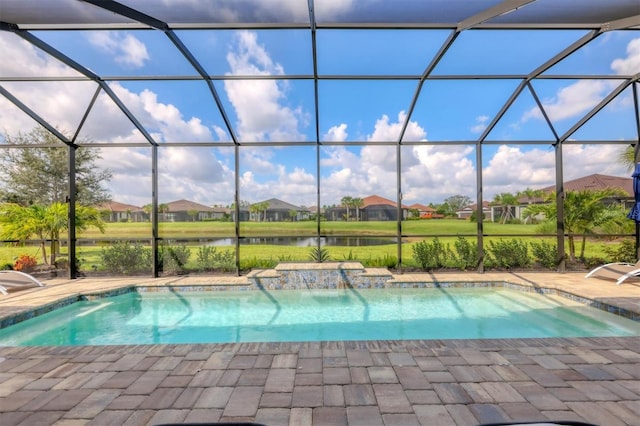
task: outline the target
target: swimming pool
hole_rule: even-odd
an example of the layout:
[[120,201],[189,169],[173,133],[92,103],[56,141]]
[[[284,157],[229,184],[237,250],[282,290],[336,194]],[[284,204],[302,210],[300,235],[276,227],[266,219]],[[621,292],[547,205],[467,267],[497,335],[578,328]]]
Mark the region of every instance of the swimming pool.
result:
[[325,290],[142,292],[134,291],[117,296],[75,303],[0,330],[0,346],[41,345],[96,345],[254,342],[353,340],[468,339],[503,338],[640,336],[640,323],[556,296],[522,292],[507,288],[431,288],[427,289],[363,289]]

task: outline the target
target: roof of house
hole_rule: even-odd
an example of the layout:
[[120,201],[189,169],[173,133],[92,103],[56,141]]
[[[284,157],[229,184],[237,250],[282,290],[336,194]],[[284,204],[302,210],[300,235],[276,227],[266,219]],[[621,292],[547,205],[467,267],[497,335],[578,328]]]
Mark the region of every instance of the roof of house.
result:
[[[268,210],[304,210],[299,206],[297,206],[275,198],[272,198],[267,200],[261,201],[269,204]],[[253,203],[256,204],[258,203]]]
[[[396,202],[377,195],[372,195],[367,197],[363,198],[363,203],[362,208],[366,208],[373,205],[385,205],[393,207],[397,206]],[[402,208],[409,208],[405,205],[402,205]]]
[[[477,209],[477,203],[476,203],[469,205],[462,209],[457,212],[460,212],[473,211]],[[482,202],[483,210],[486,210],[490,208],[490,202],[485,200],[485,201]]]
[[214,210],[210,207],[191,201],[182,199],[180,200],[174,201],[167,203],[169,213],[170,212],[174,212],[185,211],[196,210],[200,212],[210,212]]
[[432,207],[417,203],[416,203],[409,206],[407,207],[411,209],[416,209],[422,212],[434,212],[437,210],[433,208]]
[[97,210],[107,210],[113,212],[126,212],[128,211],[135,212],[144,210],[140,207],[128,204],[118,202],[114,201],[107,201],[97,206]]
[[[603,190],[609,188],[620,188],[626,192],[629,197],[633,197],[633,179],[621,177],[598,174],[593,174],[564,182],[564,188],[565,192],[571,191],[594,190]],[[555,185],[541,189],[546,192],[552,192],[556,190]]]

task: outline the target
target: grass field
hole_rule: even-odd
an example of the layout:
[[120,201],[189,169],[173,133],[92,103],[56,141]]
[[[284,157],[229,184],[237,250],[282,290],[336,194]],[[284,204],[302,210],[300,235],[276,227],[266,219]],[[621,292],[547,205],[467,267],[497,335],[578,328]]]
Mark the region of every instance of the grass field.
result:
[[[110,245],[110,241],[119,239],[138,240],[145,246],[150,246],[152,230],[150,223],[106,223],[104,234],[95,229],[89,229],[77,235],[78,241],[77,257],[82,261],[82,270],[101,270],[101,252]],[[402,234],[407,237],[403,239],[402,260],[404,266],[415,266],[412,257],[412,243],[430,239],[434,234],[444,244],[453,245],[457,235],[462,235],[474,244],[476,240],[477,224],[468,221],[452,220],[426,220],[420,221],[406,221],[402,223]],[[188,269],[196,269],[196,255],[199,247],[209,244],[209,240],[219,238],[233,238],[235,234],[235,224],[231,222],[174,222],[159,224],[159,237],[175,245],[175,240],[190,247],[191,255],[187,264]],[[256,245],[240,244],[240,263],[259,265],[264,261],[308,261],[313,247],[306,247],[279,245]],[[358,260],[373,266],[385,266],[386,262],[398,256],[398,245],[393,243],[383,245],[350,247],[338,246],[325,246],[331,260]],[[241,237],[264,236],[316,236],[317,222],[241,222],[240,227]],[[320,222],[320,235],[396,237],[397,222]],[[483,223],[485,245],[493,240],[517,238],[527,243],[544,239],[555,244],[555,236],[543,237],[534,235],[538,232],[536,225]],[[42,253],[37,245],[21,246],[6,245],[0,248],[0,264],[13,263],[20,254],[34,255],[42,264]],[[600,240],[587,242],[586,256],[605,258],[604,246],[612,243]],[[223,246],[216,249],[235,253],[235,246]],[[66,248],[63,240],[61,255],[65,256]]]

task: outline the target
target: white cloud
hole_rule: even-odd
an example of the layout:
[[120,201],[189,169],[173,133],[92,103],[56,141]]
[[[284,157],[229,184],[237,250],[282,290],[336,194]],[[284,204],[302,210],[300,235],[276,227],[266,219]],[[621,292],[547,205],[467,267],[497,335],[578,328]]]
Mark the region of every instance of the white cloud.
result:
[[[615,86],[615,82],[599,80],[581,80],[573,84],[564,87],[558,90],[553,98],[542,100],[543,106],[551,121],[555,122],[569,118],[576,117],[587,112],[598,104]],[[522,122],[527,122],[530,118],[543,119],[542,114],[537,105],[524,114],[522,118]]]
[[490,117],[485,115],[481,115],[481,116],[476,117],[476,124],[470,128],[472,133],[480,133],[484,131],[486,129],[487,125],[487,121],[488,121]]
[[[592,80],[582,80],[559,89],[553,98],[543,100],[543,106],[552,121],[557,121],[569,118],[576,118],[584,114],[594,107],[620,83],[616,81]],[[618,74],[624,75],[629,74],[633,75],[640,72],[640,37],[629,41],[626,51],[627,56],[623,58],[618,58],[612,61],[611,68]],[[521,122],[525,122],[532,118],[543,119],[542,114],[536,105],[522,115]]]
[[[214,139],[210,129],[201,122],[200,118],[195,117],[187,118],[183,117],[182,113],[175,105],[159,102],[157,94],[147,89],[139,93],[132,92],[118,83],[111,83],[110,86],[114,92],[148,131],[155,132],[158,142],[179,142],[183,141],[196,142],[207,142]],[[101,116],[106,113],[122,117],[122,113],[108,97],[104,97],[100,108],[106,108],[105,112],[100,112]],[[128,128],[129,124],[125,122],[124,123]]]
[[[75,81],[45,82],[19,83],[3,82],[2,86],[18,99],[59,130],[71,135],[76,130],[81,118],[83,109],[87,107],[92,94],[96,87],[95,83]],[[0,52],[3,52],[3,59],[0,63],[0,76],[11,77],[19,76],[24,77],[79,77],[76,71],[47,55],[29,43],[11,33],[0,31]],[[20,110],[5,97],[0,97],[0,132],[15,135],[21,132],[29,132],[37,123]]]
[[[300,107],[291,107],[283,104],[286,99],[287,86],[286,82],[273,80],[227,80],[224,84],[227,95],[235,110],[238,121],[236,128],[240,141],[253,142],[266,140],[275,141],[283,141],[304,140],[305,136],[299,131],[300,127],[307,124],[308,116]],[[256,33],[247,31],[239,31],[237,35],[237,43],[227,55],[232,74],[241,75],[283,75],[283,69],[281,65],[273,62],[264,48],[258,42]]]
[[142,68],[150,58],[149,54],[144,43],[131,34],[112,31],[96,31],[90,33],[88,40],[93,45],[97,47],[101,50],[113,56],[115,62],[131,68]]
[[484,199],[492,199],[496,194],[504,192],[515,193],[528,187],[534,188],[540,188],[552,185],[555,181],[555,154],[553,148],[536,148],[526,151],[520,146],[501,145],[483,170]]
[[640,72],[640,38],[635,38],[628,43],[626,51],[628,57],[615,59],[611,65],[611,69],[615,71],[617,74],[626,75],[634,75]]
[[343,123],[337,126],[332,126],[328,131],[323,137],[322,140],[326,141],[337,142],[346,141],[348,137],[347,128],[346,124]]

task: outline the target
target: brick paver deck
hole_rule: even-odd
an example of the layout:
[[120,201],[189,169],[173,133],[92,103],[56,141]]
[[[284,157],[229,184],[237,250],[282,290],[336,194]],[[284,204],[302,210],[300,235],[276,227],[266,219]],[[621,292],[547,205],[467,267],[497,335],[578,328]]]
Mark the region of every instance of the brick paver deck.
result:
[[[0,425],[151,425],[167,423],[255,422],[270,425],[474,425],[493,422],[576,420],[600,425],[640,425],[640,337],[532,339],[377,341],[110,346],[44,347],[0,347]],[[598,280],[585,280],[575,274],[521,275],[510,280],[520,279],[534,285],[557,286],[584,297],[619,303],[637,312],[640,290],[637,284],[617,285]],[[123,285],[123,281],[87,280],[49,282],[46,288],[31,290],[0,299],[0,316],[84,291]],[[187,285],[190,279],[182,279],[181,284]],[[158,286],[169,281],[157,280]]]

